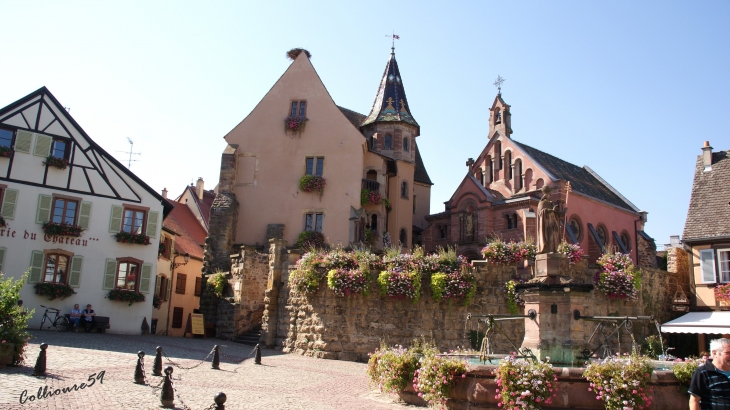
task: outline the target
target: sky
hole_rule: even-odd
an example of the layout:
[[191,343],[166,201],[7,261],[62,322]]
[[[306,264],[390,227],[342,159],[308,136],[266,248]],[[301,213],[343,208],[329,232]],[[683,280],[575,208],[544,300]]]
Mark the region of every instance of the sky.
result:
[[661,246],[683,231],[691,190],[695,163],[705,139],[718,151],[730,148],[730,1],[451,1],[405,1],[374,3],[343,1],[269,1],[153,2],[43,1],[23,2],[0,0],[0,108],[46,85],[92,139],[126,165],[131,139],[134,143],[131,170],[156,190],[168,189],[173,199],[200,176],[209,190],[217,184],[224,135],[244,119],[290,65],[285,51],[299,46],[311,52],[314,66],[336,104],[367,115],[391,51],[390,33],[397,33],[396,55],[412,114],[422,127],[417,142],[432,182],[431,213],[440,212],[466,173],[466,159],[478,156],[488,140],[488,115],[497,90],[492,84],[498,75],[506,79],[501,96],[512,108],[512,138],[580,166],[587,165],[649,216],[644,230]]

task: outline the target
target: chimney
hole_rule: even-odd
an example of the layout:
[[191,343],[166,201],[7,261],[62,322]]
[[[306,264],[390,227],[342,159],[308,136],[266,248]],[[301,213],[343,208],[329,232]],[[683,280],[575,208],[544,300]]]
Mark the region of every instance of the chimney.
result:
[[705,141],[702,149],[703,153],[702,155],[703,157],[704,172],[707,172],[712,170],[712,147],[710,146],[709,141]]
[[677,247],[681,245],[680,236],[678,235],[671,235],[670,238],[670,245],[673,247]]
[[162,197],[166,199],[167,199],[168,190],[165,188],[163,188],[162,193]]
[[202,177],[199,177],[197,180],[196,187],[196,191],[198,195],[198,197],[201,201],[203,199],[204,187],[204,182]]

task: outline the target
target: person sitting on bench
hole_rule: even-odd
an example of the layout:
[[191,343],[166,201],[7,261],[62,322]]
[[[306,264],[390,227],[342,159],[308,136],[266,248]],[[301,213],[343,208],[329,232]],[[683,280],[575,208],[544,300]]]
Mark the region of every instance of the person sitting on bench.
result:
[[73,330],[77,332],[80,319],[81,319],[82,312],[80,309],[78,304],[74,304],[74,306],[70,313],[69,317],[69,321],[71,322],[73,326]]
[[91,304],[88,304],[85,310],[82,311],[82,315],[84,319],[84,332],[90,332],[95,326],[95,322],[94,318],[95,314]]

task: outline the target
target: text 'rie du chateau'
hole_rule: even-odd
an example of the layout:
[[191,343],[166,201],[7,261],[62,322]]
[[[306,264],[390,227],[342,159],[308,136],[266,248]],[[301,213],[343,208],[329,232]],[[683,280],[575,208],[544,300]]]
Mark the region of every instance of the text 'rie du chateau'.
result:
[[[88,241],[98,241],[98,238],[93,238],[83,239],[74,237],[42,234],[43,240],[46,242],[57,244],[64,244],[80,246],[88,246]],[[25,230],[21,233],[16,230],[7,227],[5,228],[0,228],[0,237],[13,238],[36,241],[39,234],[35,233],[31,233]]]

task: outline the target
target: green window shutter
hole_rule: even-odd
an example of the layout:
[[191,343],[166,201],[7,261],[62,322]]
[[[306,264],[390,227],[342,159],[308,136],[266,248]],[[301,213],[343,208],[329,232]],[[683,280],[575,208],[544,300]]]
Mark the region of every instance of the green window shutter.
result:
[[51,211],[53,200],[52,196],[40,194],[39,196],[37,212],[36,223],[41,224],[50,221],[51,215]]
[[27,131],[21,131],[19,130],[16,135],[14,150],[17,152],[30,153],[30,151],[32,140],[32,133]]
[[80,281],[80,277],[82,269],[83,263],[83,256],[74,256],[71,262],[71,266],[68,283],[72,287],[79,287]]
[[28,283],[37,283],[42,281],[42,274],[44,258],[44,253],[40,251],[32,251],[31,259],[30,274],[28,279]]
[[122,227],[123,210],[124,210],[122,206],[112,205],[112,209],[111,213],[110,222],[109,232],[116,233],[120,232]]
[[105,273],[104,278],[103,285],[103,289],[110,290],[114,288],[115,284],[117,269],[117,261],[114,259],[106,259]]
[[167,281],[166,279],[166,288],[167,286],[166,292],[165,301],[169,301],[171,296],[172,285],[172,281],[168,279]]
[[148,212],[146,235],[155,239],[157,230],[159,218],[159,212]]
[[84,229],[88,229],[89,227],[90,214],[92,206],[91,202],[81,202],[79,213],[79,217],[77,223],[80,227]]
[[10,220],[14,219],[14,215],[16,208],[19,191],[14,189],[5,189],[3,197],[3,201],[1,205],[0,214],[4,219],[8,219]]
[[[161,282],[160,277],[159,275],[155,277],[155,288],[154,295],[158,295],[160,294],[160,290]],[[1,260],[0,262],[0,269],[1,267]]]
[[0,272],[3,272],[3,268],[4,260],[6,252],[6,248],[2,247],[0,247]]
[[51,147],[53,140],[53,138],[49,136],[38,134],[36,134],[36,141],[33,153],[33,155],[43,157],[47,157],[50,155]]
[[140,284],[139,289],[140,293],[149,293],[150,284],[150,280],[152,269],[152,264],[148,263],[144,263],[142,266]]

